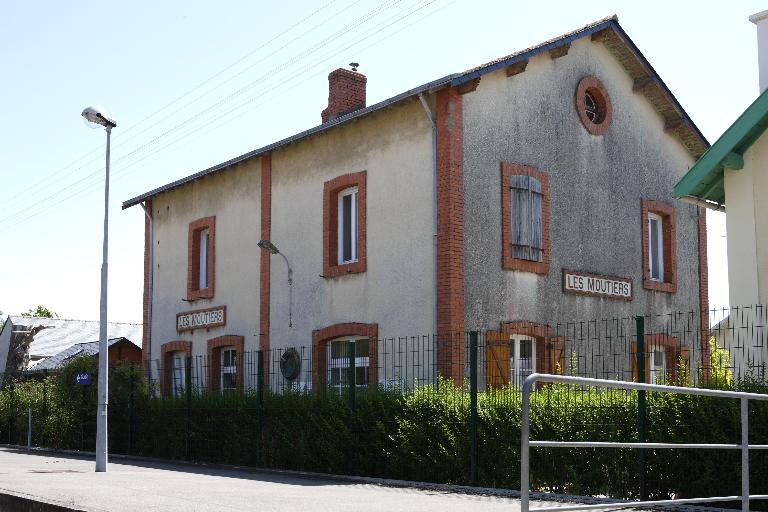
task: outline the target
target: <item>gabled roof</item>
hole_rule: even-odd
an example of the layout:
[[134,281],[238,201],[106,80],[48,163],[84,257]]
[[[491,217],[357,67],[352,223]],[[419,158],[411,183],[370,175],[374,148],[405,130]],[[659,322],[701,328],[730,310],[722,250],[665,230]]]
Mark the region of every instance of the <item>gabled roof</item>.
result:
[[522,51],[501,58],[461,73],[452,74],[410,90],[368,107],[350,113],[282,140],[254,150],[232,159],[140,195],[124,202],[121,208],[126,209],[160,193],[168,191],[243,162],[362,117],[418,95],[438,90],[448,86],[473,90],[472,83],[478,81],[483,75],[524,62],[539,54],[565,47],[575,40],[590,36],[592,41],[603,43],[622,65],[634,81],[633,89],[645,95],[665,121],[665,129],[677,135],[682,143],[695,158],[699,158],[709,147],[708,142],[652,67],[618,23],[618,19],[615,15],[587,25],[581,28]]
[[[28,330],[35,326],[47,326],[35,335],[29,349],[30,358],[50,357],[78,343],[98,341],[100,321],[91,321],[36,317],[14,316],[9,316],[4,328],[11,328],[15,331]],[[143,331],[142,324],[108,322],[107,334],[109,338],[125,338],[141,348],[141,343]]]
[[768,89],[761,94],[723,134],[675,186],[673,195],[678,198],[716,210],[725,211],[724,169],[743,169],[743,156],[747,149],[761,136],[768,126]]
[[[46,359],[33,366],[29,371],[33,372],[44,371],[54,371],[60,369],[72,360],[77,358],[95,355],[99,353],[99,341],[95,341],[84,343],[77,343]],[[110,348],[117,343],[129,343],[134,344],[129,340],[122,337],[108,339],[108,346]]]

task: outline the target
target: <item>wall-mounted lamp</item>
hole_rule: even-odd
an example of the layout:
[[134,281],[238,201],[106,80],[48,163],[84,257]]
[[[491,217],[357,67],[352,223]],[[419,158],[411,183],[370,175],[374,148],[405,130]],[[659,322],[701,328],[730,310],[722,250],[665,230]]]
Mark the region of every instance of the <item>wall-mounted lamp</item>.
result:
[[288,272],[289,307],[289,329],[292,325],[292,269],[286,256],[282,253],[279,250],[270,240],[260,240],[257,245],[263,250],[271,254],[279,254],[285,261],[287,266]]

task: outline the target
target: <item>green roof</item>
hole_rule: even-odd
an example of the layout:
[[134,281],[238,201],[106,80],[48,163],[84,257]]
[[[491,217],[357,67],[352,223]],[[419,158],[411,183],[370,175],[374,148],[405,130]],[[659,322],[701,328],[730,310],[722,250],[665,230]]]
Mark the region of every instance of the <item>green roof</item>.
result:
[[743,169],[743,154],[762,134],[768,126],[768,89],[762,93],[702,156],[680,181],[674,186],[673,196],[716,210],[725,210],[724,169]]

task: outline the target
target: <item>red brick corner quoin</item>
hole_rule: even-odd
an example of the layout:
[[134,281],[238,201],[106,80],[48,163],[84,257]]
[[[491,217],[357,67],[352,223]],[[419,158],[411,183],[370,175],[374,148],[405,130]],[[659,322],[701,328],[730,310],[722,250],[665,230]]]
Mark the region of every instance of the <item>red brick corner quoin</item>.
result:
[[464,349],[464,191],[463,164],[463,98],[455,88],[446,88],[437,92],[436,97],[437,233],[437,283],[436,326],[438,339],[437,356],[438,372],[444,377],[452,379],[457,386],[463,383],[465,354]]
[[[260,270],[259,277],[260,281],[259,298],[259,349],[268,350],[270,346],[270,314],[271,280],[271,255],[268,251],[260,250]],[[271,153],[265,153],[261,158],[261,240],[271,240]],[[265,370],[268,363],[265,359]]]
[[[367,235],[366,224],[367,175],[366,171],[355,172],[337,177],[324,183],[323,198],[323,277],[330,278],[350,274],[367,272],[367,262],[366,239]],[[351,187],[357,187],[357,261],[344,264],[338,264],[338,197],[339,193]]]
[[150,266],[150,253],[153,249],[152,246],[154,242],[150,239],[151,223],[150,217],[153,217],[154,213],[152,209],[152,198],[147,198],[144,204],[149,215],[145,215],[144,254],[144,268],[143,299],[142,316],[143,320],[142,335],[142,359],[145,369],[149,369],[149,362],[151,358],[151,354],[149,354],[149,337],[150,333],[149,316],[150,303],[152,299],[151,295],[150,282],[153,269]]
[[[506,270],[514,270],[544,274],[549,273],[550,261],[550,245],[549,226],[550,218],[548,180],[547,174],[527,165],[501,162],[501,180],[502,188],[501,192],[502,258],[502,268]],[[538,262],[513,257],[512,246],[511,203],[511,176],[526,175],[534,178],[541,183],[542,191],[542,234],[543,262]]]
[[[674,207],[663,202],[650,200],[641,200],[642,240],[643,288],[668,293],[675,293],[677,289],[677,269],[676,246],[675,217],[675,211]],[[654,213],[662,218],[662,233],[664,265],[664,277],[663,281],[650,280],[648,217],[649,213]]]
[[[214,298],[215,262],[215,216],[210,216],[196,220],[189,224],[188,238],[188,249],[187,290],[187,300],[195,300],[203,298]],[[207,288],[203,289],[199,288],[200,281],[199,270],[200,246],[199,233],[208,228],[208,251]]]
[[378,381],[378,324],[354,323],[341,323],[312,331],[313,377],[313,389],[319,390],[327,384],[327,343],[341,337],[358,336],[369,339],[369,386],[377,387]]

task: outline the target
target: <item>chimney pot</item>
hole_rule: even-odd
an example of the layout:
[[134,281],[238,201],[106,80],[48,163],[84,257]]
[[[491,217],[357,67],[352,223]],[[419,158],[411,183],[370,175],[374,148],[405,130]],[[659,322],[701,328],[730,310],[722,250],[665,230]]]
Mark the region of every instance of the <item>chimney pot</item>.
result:
[[329,85],[328,107],[322,111],[321,116],[323,124],[324,123],[359,109],[366,107],[366,86],[367,80],[366,76],[356,71],[339,68],[330,73],[328,77]]

